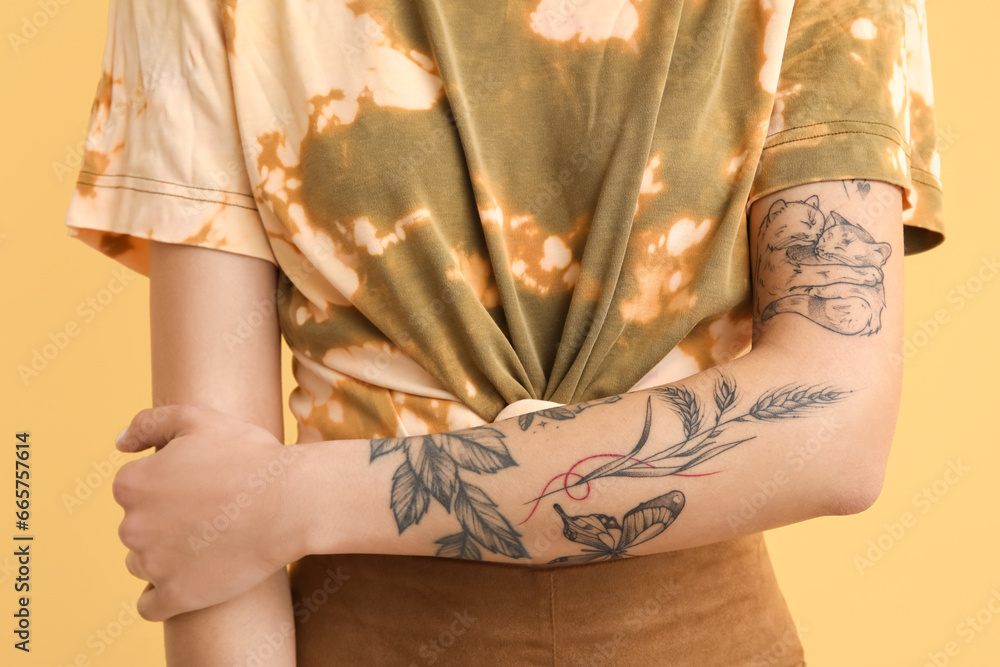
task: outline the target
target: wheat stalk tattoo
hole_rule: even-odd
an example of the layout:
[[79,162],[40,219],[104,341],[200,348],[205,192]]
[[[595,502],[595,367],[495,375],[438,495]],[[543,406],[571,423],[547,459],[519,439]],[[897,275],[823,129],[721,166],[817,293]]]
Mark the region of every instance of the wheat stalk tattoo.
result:
[[[737,446],[754,439],[756,435],[730,440],[723,437],[728,426],[738,423],[764,423],[803,417],[814,411],[841,401],[851,391],[822,386],[790,385],[773,389],[760,396],[744,413],[733,415],[734,407],[739,399],[735,381],[722,373],[713,390],[715,416],[705,425],[706,412],[702,403],[692,391],[682,386],[669,385],[656,388],[647,399],[645,420],[642,433],[632,450],[582,475],[570,471],[552,479],[564,478],[564,484],[551,491],[547,487],[540,495],[527,502],[536,504],[547,496],[562,492],[573,498],[569,491],[580,486],[589,489],[589,482],[605,477],[660,477],[680,475]],[[668,404],[680,419],[684,436],[682,440],[659,451],[642,456],[647,445],[652,419],[652,399],[654,395]],[[579,477],[573,483],[567,481],[570,474]]]

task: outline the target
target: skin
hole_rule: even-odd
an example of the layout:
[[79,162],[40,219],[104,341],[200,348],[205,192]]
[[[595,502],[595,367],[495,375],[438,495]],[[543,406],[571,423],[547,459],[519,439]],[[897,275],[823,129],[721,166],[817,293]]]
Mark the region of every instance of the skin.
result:
[[[838,181],[795,187],[763,198],[752,205],[748,229],[752,267],[760,223],[777,197],[795,202],[816,194],[824,211],[833,209],[893,248],[884,267],[885,306],[881,329],[874,335],[851,336],[831,331],[797,312],[780,313],[755,325],[753,350],[721,368],[740,390],[742,410],[773,388],[788,385],[839,387],[846,398],[802,418],[760,424],[736,423],[732,433],[753,438],[706,463],[701,470],[722,472],[702,477],[608,478],[595,483],[587,501],[575,501],[560,492],[545,497],[533,518],[516,527],[527,554],[515,560],[483,550],[484,559],[544,568],[552,559],[579,553],[581,544],[565,539],[555,501],[574,515],[599,513],[621,518],[638,505],[676,489],[686,498],[682,512],[664,533],[628,550],[634,556],[696,547],[821,516],[857,513],[872,505],[881,491],[901,394],[901,369],[889,360],[902,349],[903,285],[901,195],[898,187],[874,181],[866,197],[854,196]],[[274,569],[309,553],[366,553],[436,555],[436,540],[454,531],[456,516],[437,506],[400,533],[388,500],[401,450],[371,462],[369,440],[343,440],[284,446],[271,430],[257,428],[201,399],[139,411],[118,447],[128,453],[156,449],[150,457],[123,465],[113,488],[126,513],[120,536],[132,555],[132,573],[154,584],[138,598],[139,614],[152,621],[238,598],[261,584]],[[627,393],[616,402],[590,407],[570,419],[522,429],[516,418],[494,423],[516,465],[489,474],[467,475],[513,525],[521,521],[548,481],[585,457],[633,449],[651,405],[653,413],[648,439],[655,452],[682,438],[680,421],[653,389]],[[277,471],[221,536],[196,554],[189,542],[192,533],[221,513],[219,508],[255,487],[247,480],[269,468]],[[688,389],[711,405],[712,389],[720,377],[718,366],[670,385]],[[739,514],[745,502],[782,473],[779,490],[749,516]]]
[[[267,261],[210,249],[152,241],[150,259],[150,308],[153,405],[181,405],[197,402],[228,416],[231,424],[248,435],[236,456],[248,457],[262,435],[270,443],[283,436],[280,333],[275,311],[257,307],[274,296],[278,270]],[[224,603],[173,616],[163,624],[167,665],[182,667],[219,666],[245,664],[248,651],[259,649],[266,633],[292,625],[293,617],[286,568],[270,566],[257,570],[259,580]],[[246,313],[256,310],[264,319],[251,337],[231,349],[226,345],[225,334],[233,332]],[[148,582],[157,565],[155,556],[136,549],[128,554],[126,564],[129,571]],[[294,667],[295,661],[293,631],[267,664],[279,667]],[[120,524],[118,533],[129,544],[134,526],[146,523],[142,510],[135,507]],[[134,464],[176,462],[182,467],[175,471],[180,477],[192,463],[161,450],[154,459],[140,459]],[[129,502],[128,476],[117,477],[112,487],[116,500]],[[156,465],[155,482],[169,484],[173,474],[163,474],[164,469]],[[185,496],[182,492],[171,500],[176,509],[182,508]],[[180,453],[186,442],[174,441],[176,455]]]

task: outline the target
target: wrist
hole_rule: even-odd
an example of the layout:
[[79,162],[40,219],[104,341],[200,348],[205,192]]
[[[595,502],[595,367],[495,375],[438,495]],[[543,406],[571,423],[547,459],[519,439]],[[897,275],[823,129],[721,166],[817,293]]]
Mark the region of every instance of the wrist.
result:
[[381,491],[390,480],[373,480],[369,468],[369,440],[351,440],[319,441],[286,446],[291,448],[284,503],[290,520],[285,535],[285,553],[292,557],[288,563],[310,554],[352,553],[369,545],[357,542],[364,529],[362,515],[372,507],[375,500],[370,496]]
[[317,511],[318,507],[326,507],[319,500],[317,492],[323,488],[318,477],[317,445],[324,443],[303,443],[286,446],[282,458],[285,468],[281,506],[285,508],[281,529],[274,538],[286,564],[294,562],[307,555],[318,553],[328,553],[319,539],[325,532],[321,524],[324,513]]

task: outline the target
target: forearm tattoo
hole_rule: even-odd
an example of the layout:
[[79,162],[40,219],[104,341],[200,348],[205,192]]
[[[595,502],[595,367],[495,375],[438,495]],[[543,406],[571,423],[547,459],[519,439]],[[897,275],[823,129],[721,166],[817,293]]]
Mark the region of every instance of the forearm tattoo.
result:
[[[838,402],[851,392],[834,388],[801,385],[775,388],[761,395],[747,407],[739,408],[743,401],[732,378],[720,372],[709,402],[686,387],[674,385],[659,387],[647,397],[643,430],[628,453],[593,454],[577,461],[570,469],[551,478],[538,496],[525,501],[527,515],[518,525],[526,524],[546,497],[560,492],[576,502],[588,499],[591,482],[600,478],[701,477],[721,472],[691,472],[706,462],[735,447],[757,438],[744,427],[740,436],[727,436],[727,430],[737,424],[752,426],[801,417]],[[517,465],[506,446],[504,432],[492,426],[480,426],[459,431],[401,438],[371,439],[371,461],[390,455],[402,458],[393,477],[390,504],[400,534],[424,517],[433,499],[454,516],[458,530],[437,540],[437,556],[481,560],[483,550],[513,559],[530,558],[519,533],[483,489],[467,480],[469,475],[494,474]],[[564,537],[586,547],[582,553],[561,557],[549,562],[568,563],[629,557],[628,549],[659,536],[675,521],[686,503],[685,494],[673,489],[632,509],[621,521],[603,514],[569,516],[558,503],[551,506],[562,520]],[[588,409],[622,400],[619,395],[576,405],[540,410],[518,418],[521,431],[545,429],[549,420],[570,421]],[[649,450],[654,396],[680,421],[683,437],[679,441]]]
[[517,419],[522,431],[526,431],[535,419],[539,419],[538,425],[544,428],[547,424],[546,420],[561,421],[573,419],[580,413],[589,408],[599,405],[609,404],[621,400],[621,395],[616,395],[591,401],[573,406],[558,406],[524,414]]
[[[891,255],[890,244],[876,241],[862,226],[853,224],[831,209],[828,216],[821,211],[819,198],[815,194],[802,201],[775,200],[761,224],[757,242],[757,259],[755,269],[755,294],[757,316],[763,321],[782,313],[796,313],[832,331],[846,335],[870,335],[879,331],[885,302],[882,267]],[[871,186],[866,181],[851,181],[862,199],[866,198]]]
[[383,438],[371,440],[371,461],[397,451],[405,455],[393,477],[390,503],[400,535],[410,525],[418,523],[428,510],[432,497],[449,513],[453,510],[461,530],[438,539],[437,556],[482,560],[480,548],[515,559],[529,557],[520,539],[521,535],[514,529],[485,492],[465,479],[462,473],[490,474],[516,465],[505,444],[505,433],[488,425],[458,431],[403,438]]

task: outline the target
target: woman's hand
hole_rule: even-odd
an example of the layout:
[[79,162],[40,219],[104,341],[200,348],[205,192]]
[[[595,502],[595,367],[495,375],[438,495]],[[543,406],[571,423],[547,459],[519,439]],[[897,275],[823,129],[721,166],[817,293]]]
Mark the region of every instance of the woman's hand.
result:
[[282,444],[269,431],[198,402],[150,408],[138,412],[116,443],[119,450],[135,453],[154,446],[153,454],[124,464],[116,474],[111,491],[126,513],[119,527],[119,538],[129,550],[125,565],[133,575],[150,582],[137,601],[138,613],[147,620],[161,621],[181,613],[215,605],[240,595],[300,556],[304,540],[301,511],[289,501],[300,449]]

